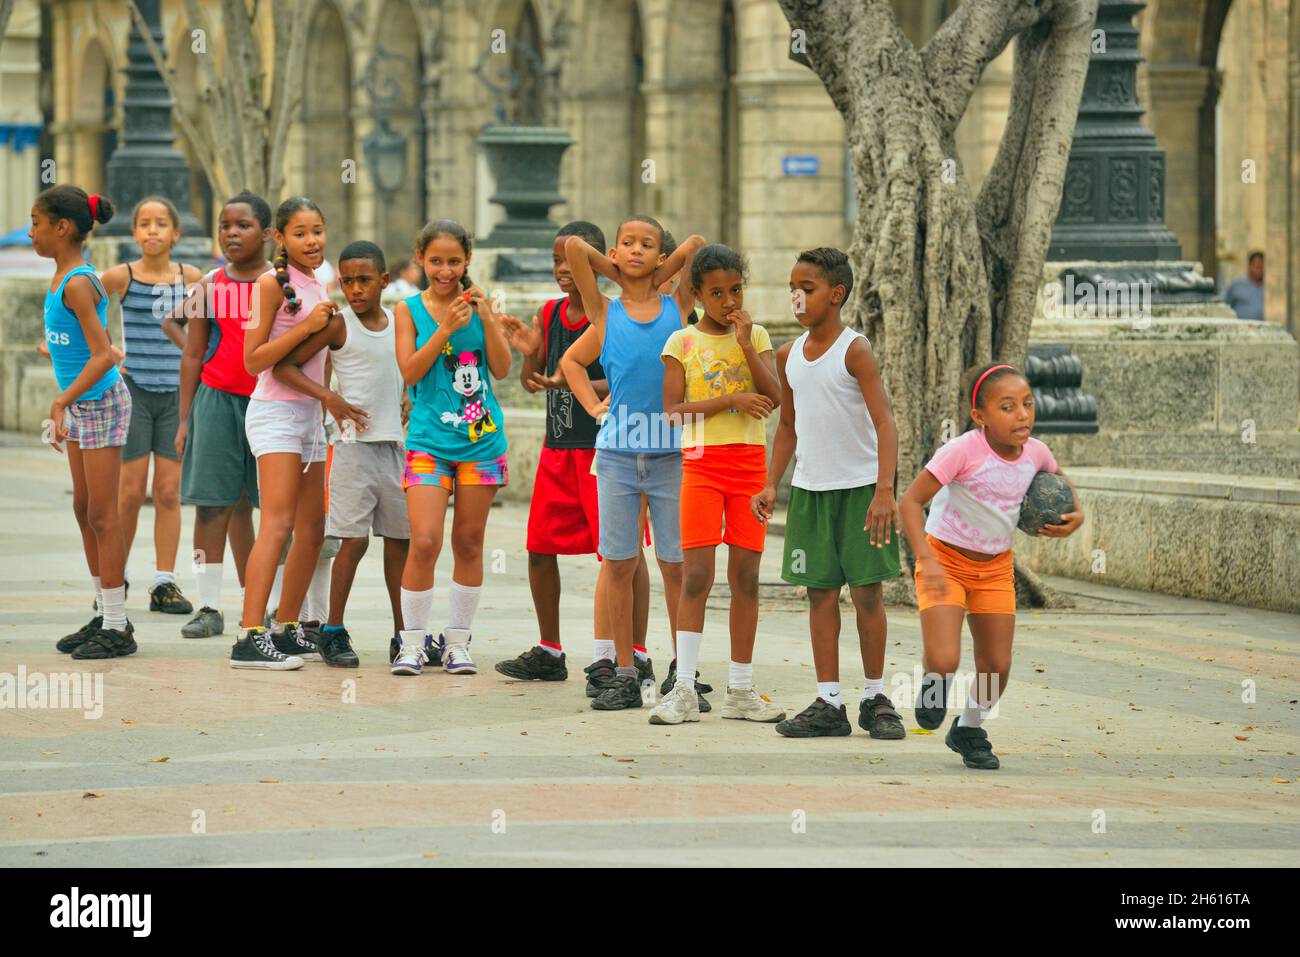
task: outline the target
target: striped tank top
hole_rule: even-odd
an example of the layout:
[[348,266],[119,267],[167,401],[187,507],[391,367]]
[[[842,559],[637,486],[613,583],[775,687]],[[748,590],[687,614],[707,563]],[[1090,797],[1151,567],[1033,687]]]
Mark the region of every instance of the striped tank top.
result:
[[127,263],[129,283],[121,301],[125,346],[125,370],[135,385],[149,392],[170,392],[178,389],[181,349],[163,332],[162,321],[184,298],[183,274],[179,267],[175,281],[170,284],[149,284],[137,279]]

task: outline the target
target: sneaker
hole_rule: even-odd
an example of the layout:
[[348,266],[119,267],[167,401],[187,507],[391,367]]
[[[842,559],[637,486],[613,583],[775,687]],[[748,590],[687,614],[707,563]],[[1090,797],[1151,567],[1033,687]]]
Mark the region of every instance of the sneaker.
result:
[[691,688],[681,687],[674,687],[661,700],[652,711],[649,717],[649,723],[659,725],[675,725],[687,722],[698,722],[700,718],[697,693]]
[[61,653],[69,654],[74,651],[92,635],[101,628],[103,619],[101,615],[97,615],[76,631],[65,636],[56,642],[56,649]]
[[774,729],[780,734],[787,737],[804,738],[822,736],[846,736],[851,734],[851,726],[848,720],[845,706],[841,705],[838,709],[819,697],[807,708],[792,718],[779,722]]
[[269,670],[294,670],[303,667],[304,661],[301,657],[287,655],[277,650],[270,634],[264,630],[250,629],[243,629],[232,649],[229,661],[230,668]]
[[510,660],[497,662],[493,667],[496,671],[508,677],[521,680],[561,681],[568,679],[565,654],[554,655],[541,646],[536,646]]
[[174,582],[166,582],[149,588],[150,603],[149,610],[171,614],[189,614],[193,612],[193,607],[190,601],[185,598],[178,587]]
[[443,650],[440,641],[441,637],[437,640],[430,634],[426,634],[424,640],[424,647],[427,661],[430,666],[435,668],[443,666]]
[[[711,712],[711,704],[702,696],[713,691],[712,686],[698,681],[699,673],[697,670],[696,675],[695,689],[699,697],[699,708],[702,714]],[[675,687],[677,671],[677,661],[675,657],[670,664],[668,676],[660,687],[660,692],[664,697]]]
[[319,645],[324,623],[320,621],[310,620],[301,620],[299,624],[308,640]]
[[193,618],[182,627],[181,634],[183,638],[205,638],[222,634],[224,629],[224,617],[222,613],[208,606],[203,606]]
[[637,679],[640,684],[648,681],[653,683],[655,680],[655,675],[653,669],[653,660],[647,656],[644,660],[634,654],[634,663],[637,673]]
[[917,723],[922,729],[935,730],[943,724],[946,715],[947,683],[937,675],[927,673],[922,679],[914,711]]
[[93,659],[103,659],[127,656],[134,653],[139,649],[133,636],[134,629],[129,620],[124,630],[107,629],[100,627],[81,644],[71,652],[71,657],[78,660]]
[[413,676],[421,674],[427,658],[424,648],[420,644],[412,643],[402,643],[400,647],[398,653],[391,663],[391,674],[398,676]]
[[966,767],[983,770],[994,770],[1000,768],[1000,761],[993,752],[987,734],[983,728],[963,727],[958,724],[960,717],[954,719],[945,739],[945,744],[952,750],[960,754]]
[[402,643],[399,635],[395,635],[390,639],[389,654],[390,664],[395,661],[401,650]]
[[721,718],[744,720],[767,723],[781,721],[786,717],[786,711],[773,704],[754,689],[736,689],[728,687],[721,712]]
[[907,737],[901,717],[885,694],[881,693],[870,699],[863,700],[860,705],[859,726],[875,739],[898,740]]
[[616,673],[599,694],[594,699],[591,706],[593,710],[606,710],[611,711],[642,707],[642,697],[640,683],[636,677],[625,675],[621,676]]
[[276,648],[281,654],[300,658],[304,661],[321,661],[322,658],[317,644],[308,638],[300,622],[281,622],[276,631],[268,632]]
[[321,631],[319,641],[317,646],[322,660],[328,665],[338,667],[354,668],[359,666],[359,659],[350,643],[350,636],[346,628],[341,627]]
[[470,634],[468,630],[448,628],[446,633],[440,634],[439,639],[440,655],[445,673],[454,674],[477,674],[477,668],[469,653]]
[[614,661],[609,659],[600,659],[583,669],[587,677],[586,696],[590,698],[596,698],[605,690],[616,675],[616,666]]

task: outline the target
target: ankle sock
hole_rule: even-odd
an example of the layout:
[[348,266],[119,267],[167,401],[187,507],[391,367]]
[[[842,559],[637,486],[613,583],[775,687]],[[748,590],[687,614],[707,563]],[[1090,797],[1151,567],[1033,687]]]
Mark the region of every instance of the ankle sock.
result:
[[649,660],[648,649],[644,646],[634,646],[633,649],[635,658],[640,661]]
[[702,639],[702,632],[692,632],[679,629],[677,633],[677,670],[674,688],[683,687],[692,690],[694,689],[700,647]]
[[198,582],[200,607],[208,607],[214,609],[220,609],[220,599],[223,571],[223,565],[219,563],[202,563],[195,574]]
[[453,580],[449,587],[449,614],[447,628],[471,631],[474,618],[482,591],[482,586],[465,586]]
[[841,696],[841,691],[839,682],[817,682],[818,696],[822,699],[838,709],[843,704]]
[[433,600],[433,587],[424,590],[414,591],[403,588],[400,589],[400,605],[404,627],[403,636],[403,641],[407,640],[405,632],[418,630],[422,637],[427,631]]
[[741,663],[734,661],[729,661],[728,672],[728,687],[737,690],[753,690],[754,686],[753,677],[753,662]]
[[114,588],[102,588],[103,616],[103,628],[124,632],[127,624],[125,609],[125,586],[121,585]]
[[873,698],[878,694],[884,694],[884,683],[883,676],[879,678],[874,679],[864,676],[864,683],[861,700],[865,701]]
[[551,643],[542,640],[539,645],[545,652],[555,657],[560,657],[563,653],[560,645]]
[[616,660],[616,649],[613,639],[596,638],[593,643],[593,663],[602,660],[607,660],[612,661]]

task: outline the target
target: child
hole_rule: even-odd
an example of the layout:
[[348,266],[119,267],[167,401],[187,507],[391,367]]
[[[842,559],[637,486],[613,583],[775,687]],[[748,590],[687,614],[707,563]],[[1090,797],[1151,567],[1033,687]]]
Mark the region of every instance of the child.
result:
[[[946,713],[947,686],[959,663],[963,616],[969,619],[977,671],[965,705],[947,733],[945,742],[972,769],[997,769],[1000,763],[982,726],[1006,685],[1010,672],[1016,605],[1011,538],[1019,519],[1020,505],[1033,478],[1039,470],[1061,474],[1049,447],[1031,435],[1035,414],[1032,392],[1023,374],[1007,364],[985,365],[968,378],[973,429],[943,444],[907,489],[901,503],[902,525],[916,557],[916,585],[923,637],[925,675],[915,708],[918,725],[932,730],[942,726]],[[1043,526],[1040,535],[1065,538],[1083,524],[1076,490],[1073,511],[1062,516],[1063,524]],[[930,502],[928,520],[922,509]]]
[[383,290],[380,301],[383,305],[387,306],[417,294],[421,291],[419,283],[420,275],[420,263],[412,258],[406,258],[399,261],[395,266],[393,272],[396,277]]
[[68,184],[42,191],[31,208],[30,240],[37,255],[55,260],[56,271],[44,303],[45,336],[60,391],[51,404],[49,422],[53,430],[53,447],[60,452],[65,441],[73,485],[73,510],[81,532],[83,547],[100,611],[86,626],[56,642],[57,650],[79,659],[102,659],[130,655],[137,650],[133,627],[126,618],[124,577],[125,555],[117,501],[122,447],[126,443],[131,413],[131,396],[116,366],[107,330],[107,295],[84,255],[84,244],[95,223],[107,223],[114,213],[109,199]]
[[[316,202],[301,196],[284,200],[275,213],[275,239],[278,249],[274,272],[258,277],[253,324],[244,337],[244,364],[258,378],[244,423],[250,447],[257,460],[261,511],[258,534],[248,561],[247,581],[240,636],[231,652],[230,667],[284,671],[301,667],[306,659],[318,660],[326,654],[307,637],[299,622],[299,612],[317,561],[324,534],[324,465],[326,449],[320,402],[276,380],[273,367],[328,324],[337,309],[313,271],[324,262],[327,225]],[[294,538],[285,567],[276,625],[268,633],[264,621],[277,560],[292,530]],[[321,349],[305,365],[303,372],[318,383],[322,382],[326,354]]]
[[700,719],[695,679],[707,601],[713,584],[716,547],[725,542],[729,547],[731,662],[722,717],[765,722],[781,721],[786,713],[756,693],[752,678],[752,656],[757,624],[759,564],[764,546],[765,526],[752,513],[749,500],[764,489],[766,474],[764,420],[780,401],[781,387],[773,367],[769,334],[743,311],[743,291],[748,264],[725,244],[705,245],[692,259],[688,284],[704,307],[704,316],[696,324],[672,333],[663,349],[664,372],[663,401],[668,415],[682,417],[683,476],[680,499],[680,520],[685,572],[677,619],[677,668],[675,685],[651,712],[649,723],[672,725]]
[[[563,375],[581,404],[594,419],[606,415],[596,440],[596,464],[600,517],[599,546],[609,578],[607,603],[617,656],[616,676],[592,701],[593,710],[616,710],[641,706],[642,698],[633,645],[632,623],[633,583],[641,547],[640,505],[642,493],[648,497],[656,550],[665,573],[665,587],[673,606],[680,589],[682,558],[678,514],[682,469],[679,430],[665,418],[663,408],[663,365],[657,360],[670,334],[682,328],[682,316],[693,307],[694,298],[688,283],[680,283],[674,297],[658,292],[659,285],[680,270],[704,241],[692,235],[667,259],[661,253],[665,230],[649,216],[636,216],[622,223],[608,259],[576,237],[566,239],[566,256],[591,326],[560,360]],[[598,358],[607,376],[610,394],[604,401],[598,400],[585,369]],[[622,295],[608,301],[597,287],[593,266],[619,283]]]
[[844,736],[852,732],[840,694],[838,648],[841,619],[838,601],[841,585],[848,583],[855,609],[865,676],[858,724],[874,738],[900,739],[906,736],[901,719],[884,692],[883,673],[887,625],[882,602],[882,581],[901,575],[897,538],[891,534],[897,510],[892,492],[897,458],[897,432],[875,358],[866,337],[844,326],[839,313],[854,283],[847,256],[837,249],[821,248],[801,253],[789,279],[798,322],[808,331],[779,350],[777,362],[783,385],[780,417],[765,489],[753,499],[754,513],[764,522],[771,516],[778,484],[793,453],[796,461],[788,510],[782,578],[806,586],[810,603],[810,627],[819,696],[803,712],[775,726],[784,737]]
[[193,550],[200,609],[181,629],[182,637],[198,639],[220,635],[225,630],[221,593],[227,537],[241,588],[246,581],[246,563],[254,541],[252,511],[259,503],[256,462],[245,431],[245,418],[257,380],[244,366],[244,341],[251,314],[256,279],[272,270],[264,251],[271,234],[272,212],[264,198],[245,191],[228,199],[219,214],[218,240],[227,264],[206,274],[188,294],[186,302],[163,323],[166,330],[185,325],[185,348],[181,360],[178,427],[174,446],[182,461],[181,503],[195,506]]
[[[391,664],[394,675],[416,675],[430,661],[452,674],[475,674],[477,669],[469,653],[472,624],[482,588],[483,571],[482,550],[488,512],[497,489],[507,484],[506,437],[502,413],[490,380],[508,375],[512,355],[501,326],[485,294],[468,277],[473,242],[463,226],[448,219],[429,223],[416,240],[416,252],[429,282],[427,290],[398,304],[395,311],[397,359],[405,385],[414,387],[403,478],[411,535],[400,591],[402,622],[399,653]],[[449,591],[449,617],[436,646],[425,636],[432,608],[434,567],[441,547],[448,501],[454,492],[456,500],[451,534],[454,568]]]
[[179,330],[165,328],[162,321],[183,298],[185,287],[201,277],[197,267],[172,263],[169,253],[180,238],[179,214],[170,199],[152,195],[138,202],[132,214],[133,236],[143,255],[139,260],[110,267],[100,279],[107,294],[120,298],[125,348],[123,379],[132,397],[131,423],[123,453],[119,504],[127,564],[145,494],[151,454],[153,459],[153,487],[155,574],[149,591],[151,611],[189,615],[194,609],[176,585],[175,569],[181,526],[179,493],[181,466],[175,441],[179,423],[179,373],[184,337]]
[[[383,565],[394,621],[394,637],[401,631],[400,582],[410,533],[401,481],[405,458],[401,411],[403,384],[396,360],[394,324],[390,312],[379,305],[388,280],[383,253],[375,244],[359,240],[345,247],[339,258],[338,281],[349,303],[322,331],[309,338],[276,367],[276,376],[285,384],[319,400],[336,422],[346,423],[331,444],[327,536],[340,540],[331,572],[327,622],[321,627],[321,652],[328,663],[352,668],[359,664],[343,621],[347,599],[372,531],[384,540]],[[301,368],[324,346],[328,346],[338,392],[310,379]]]

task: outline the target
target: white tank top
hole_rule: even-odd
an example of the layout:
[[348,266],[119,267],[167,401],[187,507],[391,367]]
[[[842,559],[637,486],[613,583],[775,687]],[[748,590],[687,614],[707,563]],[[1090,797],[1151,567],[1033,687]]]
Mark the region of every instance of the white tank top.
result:
[[376,332],[366,328],[349,306],[340,310],[347,328],[347,337],[343,346],[331,353],[333,369],[339,385],[339,392],[348,402],[369,412],[369,427],[355,436],[357,441],[373,442],[392,441],[400,443],[404,441],[400,409],[403,385],[396,359],[394,322],[390,310],[384,309],[388,322],[384,330]]
[[854,488],[875,484],[878,472],[877,435],[857,379],[847,371],[845,360],[848,349],[861,334],[846,327],[826,353],[811,362],[804,357],[804,348],[809,336],[807,331],[793,343],[786,361],[785,374],[794,396],[796,444],[793,486],[811,491]]

